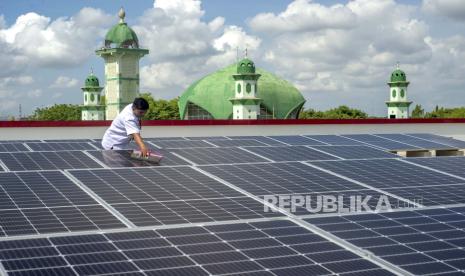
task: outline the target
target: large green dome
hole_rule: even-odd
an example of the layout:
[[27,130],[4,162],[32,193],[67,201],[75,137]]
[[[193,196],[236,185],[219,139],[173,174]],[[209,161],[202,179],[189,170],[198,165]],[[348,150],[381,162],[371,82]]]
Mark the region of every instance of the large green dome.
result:
[[99,87],[99,81],[97,77],[93,74],[91,73],[85,80],[85,87]]
[[[235,93],[235,82],[232,75],[237,74],[237,64],[233,64],[212,74],[208,75],[192,84],[181,96],[179,102],[180,117],[184,120],[187,109],[188,103],[192,103],[202,108],[211,114],[214,119],[229,119],[232,115],[233,107],[230,98],[233,98]],[[274,117],[282,119],[289,118],[293,112],[300,110],[305,102],[304,98],[298,90],[290,83],[267,71],[257,68],[256,72],[262,76],[258,79],[258,97],[262,99],[261,103],[270,111],[274,112]]]

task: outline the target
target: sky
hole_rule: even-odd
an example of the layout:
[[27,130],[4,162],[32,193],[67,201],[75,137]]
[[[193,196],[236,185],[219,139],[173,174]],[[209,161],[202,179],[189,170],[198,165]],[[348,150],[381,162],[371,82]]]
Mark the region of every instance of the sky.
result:
[[141,92],[149,92],[156,98],[169,99],[179,96],[192,82],[237,61],[237,48],[241,58],[246,47],[256,66],[274,73],[294,84],[307,100],[305,107],[323,110],[343,105],[361,109],[373,116],[384,116],[387,111],[385,103],[389,95],[387,80],[398,62],[410,82],[408,98],[429,111],[437,105],[448,107],[465,106],[465,5],[463,0],[413,0],[409,1],[391,0],[235,0],[87,0],[73,1],[51,0],[22,0],[18,1],[0,1],[0,108],[0,117],[17,116],[21,103],[23,115],[32,113],[36,108],[61,103],[81,104],[83,100],[80,88],[92,68],[96,76],[104,83],[104,70],[103,61],[94,51],[102,46],[105,33],[118,22],[117,11],[123,6],[126,12],[126,21],[137,33],[141,47],[149,49],[150,53],[140,61]]

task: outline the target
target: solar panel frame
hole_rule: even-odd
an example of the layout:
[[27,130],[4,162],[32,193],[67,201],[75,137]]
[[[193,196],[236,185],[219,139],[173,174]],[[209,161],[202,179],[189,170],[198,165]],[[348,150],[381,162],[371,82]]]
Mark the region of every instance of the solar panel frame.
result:
[[[250,275],[272,272],[272,275],[299,275],[311,273],[313,275],[327,275],[336,272],[352,272],[364,269],[368,271],[382,271],[387,275],[393,275],[373,263],[289,221],[279,220],[270,222],[256,222],[210,226],[109,233],[63,237],[55,237],[21,241],[0,242],[0,248],[9,248],[5,250],[0,250],[1,261],[7,272],[24,272],[32,268],[38,273],[55,271],[79,274],[100,273],[117,273],[142,272],[148,275],[218,275],[228,273],[240,273]],[[26,263],[23,253],[26,249],[34,253],[34,257],[42,262]],[[328,253],[338,253],[345,260],[332,261],[325,258]],[[308,249],[316,247],[327,248],[319,252],[308,252]],[[295,241],[296,237],[305,240],[304,244],[298,245]],[[349,266],[349,262],[356,265]]]
[[172,152],[161,149],[154,149],[153,151],[161,154],[163,158],[159,164],[155,164],[150,162],[132,159],[130,156],[130,151],[122,150],[108,150],[98,151],[100,150],[85,151],[109,168],[137,167],[165,166],[177,166],[190,165],[190,163],[174,154]]
[[463,169],[465,165],[465,157],[454,156],[456,157],[444,157],[422,158],[409,158],[406,160],[407,162],[427,167],[436,170],[465,179],[465,173]]
[[[465,223],[465,211],[463,206],[457,208],[416,210],[387,213],[353,215],[312,219],[305,220],[332,234],[343,238],[354,245],[358,246],[416,275],[421,274],[437,274],[447,272],[463,272],[463,259],[465,255],[465,250],[463,246],[465,232],[462,227]],[[347,235],[352,231],[355,235]],[[461,264],[454,260],[460,260]]]
[[405,135],[403,134],[375,134],[376,136],[407,144],[420,148],[427,149],[449,149],[453,148],[453,147],[446,145],[414,137]]
[[322,160],[339,160],[340,158],[334,156],[315,149],[310,147],[304,146],[272,146],[267,147],[247,147],[246,149],[260,156],[264,157],[268,159],[276,162],[287,161],[299,161]]
[[310,145],[308,146],[315,145],[325,145],[325,143],[315,140],[305,136],[297,135],[278,135],[274,136],[265,136],[267,137],[289,145]]
[[323,143],[330,145],[364,145],[364,143],[360,142],[344,137],[337,135],[304,135],[304,136]]
[[96,148],[88,142],[60,142],[46,143],[42,142],[40,143],[26,143],[26,145],[34,151],[76,151],[93,150]]
[[214,140],[229,140],[229,138],[225,136],[198,136],[194,137],[190,136],[192,137],[183,137],[187,140],[207,140],[205,141]]
[[245,150],[235,147],[228,148],[214,147],[209,148],[193,148],[175,149],[171,149],[170,152],[174,153],[179,156],[180,156],[196,165],[217,164],[246,163],[252,163],[267,162],[268,160],[262,158]]
[[256,140],[265,144],[270,145],[268,146],[280,145],[282,146],[287,144],[278,141],[274,139],[266,137],[267,136],[226,136],[230,139],[233,140],[246,140],[251,139]]
[[63,232],[99,230],[111,228],[125,228],[125,225],[85,192],[76,185],[64,174],[60,171],[27,171],[25,172],[6,172],[0,173],[0,236],[30,235],[59,232]]
[[170,149],[187,148],[203,148],[215,146],[207,142],[200,140],[162,140],[164,141],[148,142],[151,144],[157,147],[158,148]]
[[69,169],[84,168],[99,168],[103,167],[81,151],[73,151],[53,152],[47,151],[49,152],[27,152],[5,153],[0,153],[0,159],[10,171],[19,171],[42,170]]
[[215,140],[209,141],[209,143],[215,145],[213,146],[222,147],[245,147],[264,146],[268,146],[268,145],[264,143],[254,139],[236,139],[234,140]]
[[338,146],[332,145],[330,146],[311,146],[311,148],[316,149],[334,156],[337,156],[343,159],[368,159],[389,158],[399,158],[399,156],[376,148],[365,145],[358,145]]
[[446,145],[453,147],[464,149],[465,147],[465,141],[460,140],[448,137],[436,135],[435,134],[419,133],[408,133],[404,135],[414,137],[420,139],[424,139],[430,141]]
[[23,143],[0,143],[0,152],[19,152],[30,151]]
[[380,148],[387,150],[413,150],[420,149],[422,148],[418,147],[395,141],[394,141],[380,137],[369,134],[350,134],[346,135],[340,135],[343,137],[351,139]]

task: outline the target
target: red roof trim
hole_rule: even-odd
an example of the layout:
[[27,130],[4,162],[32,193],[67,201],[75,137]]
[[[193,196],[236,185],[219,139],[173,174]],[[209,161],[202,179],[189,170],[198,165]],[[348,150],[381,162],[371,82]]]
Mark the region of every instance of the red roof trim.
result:
[[[465,123],[465,118],[441,119],[383,119],[313,119],[261,120],[161,120],[143,121],[142,126],[202,126],[213,125],[217,126],[234,125],[306,125],[313,124],[317,125],[334,124],[416,124],[453,123]],[[106,127],[110,125],[111,121],[0,121],[0,127]]]

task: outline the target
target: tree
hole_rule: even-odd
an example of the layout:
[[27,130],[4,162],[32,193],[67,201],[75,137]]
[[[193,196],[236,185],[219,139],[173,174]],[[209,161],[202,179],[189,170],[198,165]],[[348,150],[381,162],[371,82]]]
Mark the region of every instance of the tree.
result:
[[28,119],[35,120],[61,121],[74,121],[81,120],[81,108],[79,105],[65,104],[55,104],[55,105],[48,107],[41,108],[37,108],[34,112]]
[[347,107],[348,106],[339,106],[339,107],[327,110],[328,111],[316,111],[312,109],[305,110],[300,113],[299,118],[304,119],[313,118],[336,119],[347,119],[364,118],[368,118],[368,115],[364,112],[360,110]]
[[465,118],[465,107],[453,108],[448,108],[440,107],[436,106],[434,110],[430,112],[427,112],[425,116],[427,118]]
[[424,108],[423,110],[421,105],[416,105],[414,109],[412,111],[412,118],[423,118],[425,115]]
[[145,115],[143,119],[146,120],[175,120],[180,118],[179,115],[178,100],[180,99],[176,98],[169,100],[165,100],[161,99],[155,100],[150,93],[144,93],[140,96],[145,99],[149,102],[149,109]]

